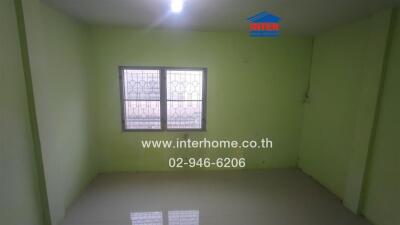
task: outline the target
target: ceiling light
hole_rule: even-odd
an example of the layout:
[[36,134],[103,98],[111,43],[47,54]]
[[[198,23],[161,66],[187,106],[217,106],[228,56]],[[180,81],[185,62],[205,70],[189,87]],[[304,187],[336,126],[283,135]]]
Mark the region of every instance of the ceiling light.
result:
[[183,7],[183,0],[171,0],[171,11],[175,13],[180,13],[182,11]]

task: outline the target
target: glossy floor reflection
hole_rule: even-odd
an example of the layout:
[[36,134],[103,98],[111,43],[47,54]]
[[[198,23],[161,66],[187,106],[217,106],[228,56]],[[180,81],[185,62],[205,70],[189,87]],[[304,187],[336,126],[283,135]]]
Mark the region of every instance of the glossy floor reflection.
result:
[[197,210],[182,210],[178,211],[168,211],[168,225],[199,225],[199,211]]
[[162,212],[134,212],[132,213],[131,214],[131,224],[134,225],[163,225],[163,219]]
[[197,172],[189,173],[185,172],[163,173],[132,173],[104,174],[97,177],[68,210],[62,225],[145,225],[263,225],[267,224],[276,225],[372,225],[364,219],[353,214],[344,207],[338,198],[310,178],[299,171],[280,169],[282,170],[237,172]]
[[[165,221],[168,221],[168,225],[199,225],[199,210],[180,210],[178,211],[168,211],[167,216],[168,214],[168,219]],[[164,225],[163,212],[159,211],[160,212],[132,212],[130,216],[132,225]]]

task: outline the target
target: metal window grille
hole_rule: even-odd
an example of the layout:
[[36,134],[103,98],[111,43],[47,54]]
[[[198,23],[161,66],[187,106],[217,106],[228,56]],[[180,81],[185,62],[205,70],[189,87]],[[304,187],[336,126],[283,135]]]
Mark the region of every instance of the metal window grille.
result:
[[145,131],[178,130],[183,131],[190,130],[206,130],[206,99],[207,69],[203,68],[183,68],[161,67],[131,67],[121,66],[120,71],[122,118],[123,131]]

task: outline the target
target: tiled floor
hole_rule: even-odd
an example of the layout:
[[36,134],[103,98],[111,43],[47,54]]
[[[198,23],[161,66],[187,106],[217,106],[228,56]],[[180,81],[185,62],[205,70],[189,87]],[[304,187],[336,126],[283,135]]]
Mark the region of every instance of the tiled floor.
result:
[[80,197],[68,210],[63,225],[163,225],[289,225],[371,225],[364,219],[356,216],[346,209],[337,198],[310,178],[299,171],[286,169],[268,171],[228,172],[205,172],[137,173],[106,174],[98,176],[90,186],[84,191]]

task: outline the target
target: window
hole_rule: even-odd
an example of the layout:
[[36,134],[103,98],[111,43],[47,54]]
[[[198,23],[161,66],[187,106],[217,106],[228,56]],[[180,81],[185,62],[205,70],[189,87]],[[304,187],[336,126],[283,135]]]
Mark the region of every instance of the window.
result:
[[203,68],[181,68],[159,67],[129,67],[121,66],[120,73],[122,113],[122,123],[124,131],[149,131],[172,130],[205,130],[206,126],[206,83],[207,69]]

